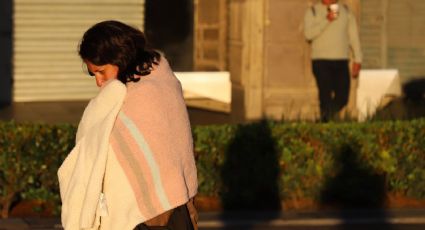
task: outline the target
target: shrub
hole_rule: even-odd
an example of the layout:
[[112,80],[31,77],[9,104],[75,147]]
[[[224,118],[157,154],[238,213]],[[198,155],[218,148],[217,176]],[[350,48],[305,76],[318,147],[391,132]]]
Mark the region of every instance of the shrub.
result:
[[74,145],[75,127],[71,125],[67,125],[25,124],[18,124],[14,122],[2,122],[0,125],[0,203],[2,210],[2,218],[7,217],[11,204],[17,199],[40,199],[58,204],[60,200],[56,172],[64,158]]
[[[394,193],[418,199],[425,199],[425,119],[406,121],[374,121],[363,123],[348,122],[319,124],[300,122],[293,123],[266,121],[248,124],[197,126],[193,128],[195,157],[198,171],[199,195],[218,197],[222,199],[223,207],[228,209],[249,208],[261,209],[272,208],[280,208],[280,201],[310,199],[318,203],[335,203],[341,205],[367,205],[378,206],[385,202],[386,193]],[[57,176],[57,170],[73,146],[76,126],[67,124],[55,125],[6,122],[0,122],[0,202],[3,217],[7,216],[12,203],[20,199],[36,199],[52,203],[59,211],[60,203]]]
[[[425,198],[425,130],[425,118],[420,120],[355,123],[356,122],[318,124],[301,122],[293,123],[267,122],[268,135],[264,130],[264,125],[253,124],[225,126],[206,126],[194,128],[194,137],[200,187],[199,192],[204,195],[221,197],[225,208],[231,198],[234,205],[244,206],[236,199],[245,200],[244,196],[250,196],[250,202],[255,203],[261,191],[266,192],[260,195],[263,200],[275,195],[271,188],[267,192],[257,187],[262,186],[268,188],[278,187],[280,200],[290,200],[311,199],[318,203],[326,203],[328,194],[346,194],[338,200],[330,201],[350,205],[350,204],[382,206],[387,193],[394,193],[417,199]],[[276,163],[278,167],[278,177],[274,180],[269,180],[274,174]],[[262,178],[269,184],[261,184],[257,178]],[[260,204],[253,208],[262,208]],[[275,208],[272,204],[268,208]],[[275,152],[267,154],[271,150]]]

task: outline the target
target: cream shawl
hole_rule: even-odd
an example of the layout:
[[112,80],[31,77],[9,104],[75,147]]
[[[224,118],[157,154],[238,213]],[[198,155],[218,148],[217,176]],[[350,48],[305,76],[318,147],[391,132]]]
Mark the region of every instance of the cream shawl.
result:
[[120,110],[126,94],[126,86],[117,80],[108,81],[101,89],[98,95],[90,101],[84,112],[77,131],[76,144],[59,169],[58,173],[62,203],[62,224],[65,229],[90,229],[94,227],[95,223],[95,217],[98,210],[99,201],[101,196],[103,179],[105,174],[105,168],[108,154],[110,134],[118,113]]

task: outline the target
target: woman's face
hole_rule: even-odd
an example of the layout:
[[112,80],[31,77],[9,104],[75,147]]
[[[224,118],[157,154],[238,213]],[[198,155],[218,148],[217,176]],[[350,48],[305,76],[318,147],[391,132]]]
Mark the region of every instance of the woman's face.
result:
[[100,65],[95,65],[89,61],[84,61],[91,76],[95,76],[97,86],[101,88],[103,84],[109,80],[113,79],[117,79],[118,74],[119,70],[118,66],[112,64]]

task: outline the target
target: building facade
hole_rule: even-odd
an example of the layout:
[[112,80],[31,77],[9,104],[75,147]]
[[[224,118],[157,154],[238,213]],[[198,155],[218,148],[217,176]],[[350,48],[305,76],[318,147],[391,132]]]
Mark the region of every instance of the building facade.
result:
[[[151,11],[156,8],[161,8],[160,4],[152,4],[152,0],[7,0],[3,9],[11,13],[2,15],[2,22],[11,26],[2,26],[2,45],[9,46],[10,54],[2,53],[1,57],[2,71],[1,85],[6,90],[1,90],[1,100],[17,102],[86,100],[96,94],[97,89],[85,72],[84,67],[77,54],[79,40],[86,29],[100,20],[117,19],[136,26],[149,33],[162,33],[168,38],[173,34],[186,33],[173,41],[181,41],[163,48],[171,54],[171,63],[185,71],[230,71],[232,87],[232,100],[230,112],[234,120],[254,120],[263,118],[284,119],[315,119],[318,114],[317,88],[311,72],[309,44],[305,41],[302,31],[304,12],[316,0],[181,0],[182,7],[174,11],[183,12],[189,25],[167,33],[158,29],[172,27],[178,14],[149,21]],[[364,55],[363,68],[399,68],[403,82],[425,75],[425,46],[422,42],[425,38],[425,15],[421,13],[425,8],[425,0],[340,0],[351,8],[358,18]],[[351,98],[348,109],[354,110],[356,81],[353,81]],[[170,44],[170,40],[164,40],[163,44]],[[12,75],[14,84],[9,83]],[[13,68],[9,61],[13,59]]]

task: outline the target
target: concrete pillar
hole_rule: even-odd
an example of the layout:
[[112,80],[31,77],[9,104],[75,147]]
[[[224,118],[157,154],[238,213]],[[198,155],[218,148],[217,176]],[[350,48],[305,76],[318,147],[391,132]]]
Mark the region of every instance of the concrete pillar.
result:
[[264,101],[264,113],[268,118],[290,120],[297,120],[314,119],[318,112],[317,89],[311,69],[310,48],[304,37],[303,30],[303,21],[305,12],[309,5],[309,0],[267,0],[266,10],[265,49],[264,64],[265,68]]
[[309,48],[302,34],[302,21],[305,10],[308,6],[309,0],[230,0],[229,55],[229,68],[232,80],[232,116],[249,120],[254,120],[263,118],[284,119],[300,119],[313,118],[317,110],[317,92],[310,68]]
[[264,14],[265,0],[230,0],[229,5],[230,18],[229,39],[229,70],[231,74],[232,88],[232,105],[231,112],[233,117],[238,120],[254,120],[263,118],[263,85],[264,67],[263,63],[264,51]]

